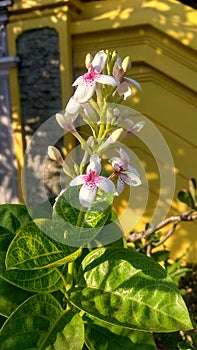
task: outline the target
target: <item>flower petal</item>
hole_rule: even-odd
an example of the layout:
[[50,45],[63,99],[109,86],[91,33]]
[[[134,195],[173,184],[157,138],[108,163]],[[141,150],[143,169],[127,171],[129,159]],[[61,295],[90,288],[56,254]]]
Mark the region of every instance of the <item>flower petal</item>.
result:
[[114,86],[119,85],[119,81],[114,77],[108,75],[100,74],[98,76],[97,74],[94,78],[95,81],[99,83],[105,84],[106,85],[110,85]]
[[94,58],[91,63],[94,68],[94,70],[98,73],[102,72],[102,71],[104,68],[106,63],[107,57],[106,53],[102,51],[99,51],[94,57]]
[[113,157],[110,159],[110,163],[111,163],[113,168],[117,171],[120,171],[120,167],[121,169],[124,165],[124,164],[121,158],[117,157]]
[[75,186],[79,185],[84,184],[85,180],[85,175],[80,175],[78,176],[72,180],[71,181],[69,184],[71,186]]
[[74,94],[74,98],[76,102],[83,103],[87,102],[94,94],[96,87],[96,81],[92,81],[92,82],[88,84],[88,83],[83,82],[83,83],[79,85]]
[[120,148],[119,152],[121,159],[121,163],[120,163],[122,170],[127,170],[128,168],[129,163],[130,159],[128,155],[127,154],[124,149]]
[[98,175],[100,174],[101,170],[101,161],[98,155],[94,154],[90,156],[90,162],[88,166],[87,167],[86,172],[87,174],[90,170],[94,172]]
[[129,84],[134,86],[138,88],[138,89],[142,91],[142,89],[140,83],[133,79],[132,79],[125,77],[124,78]]
[[124,76],[125,72],[124,71],[120,66],[117,61],[116,61],[113,68],[113,76],[117,78],[120,82],[121,80]]
[[122,192],[124,188],[125,182],[122,180],[121,175],[118,179],[117,184],[117,192],[119,196]]
[[96,197],[97,189],[96,185],[93,184],[90,186],[84,184],[81,188],[79,194],[79,200],[82,206],[87,207],[89,207],[94,201]]
[[121,95],[126,93],[127,92],[129,91],[127,90],[131,90],[131,89],[128,83],[125,79],[124,77],[123,80],[119,85],[117,89],[118,94]]
[[98,188],[99,188],[105,192],[107,192],[114,193],[115,191],[115,187],[112,181],[105,177],[102,176],[98,177],[100,178],[100,181],[96,184]]
[[141,181],[139,177],[135,174],[130,172],[122,172],[120,176],[121,180],[123,181],[130,186],[134,186],[135,187],[141,185]]
[[145,125],[145,121],[141,121],[137,123],[133,126],[132,131],[132,133],[136,134],[140,132],[144,126]]
[[73,83],[72,86],[77,86],[83,83],[84,81],[83,75],[82,75],[77,78],[76,79]]
[[140,176],[138,172],[134,167],[129,164],[128,167],[128,171],[135,174],[136,176],[140,177]]
[[66,110],[65,108],[66,112],[68,112],[70,114],[76,114],[78,115],[81,108],[81,106],[74,98],[74,96],[72,96],[68,102],[66,106]]
[[132,90],[129,85],[128,88],[126,92],[124,94],[124,100],[127,100],[131,95],[132,97]]

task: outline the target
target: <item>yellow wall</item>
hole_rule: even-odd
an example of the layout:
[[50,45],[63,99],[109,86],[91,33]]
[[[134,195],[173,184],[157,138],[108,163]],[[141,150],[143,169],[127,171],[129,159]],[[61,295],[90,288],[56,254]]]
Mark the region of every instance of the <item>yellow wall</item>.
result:
[[[71,93],[71,68],[72,62],[76,70],[84,68],[84,57],[87,52],[94,53],[98,50],[103,49],[117,50],[122,57],[130,55],[133,62],[133,67],[128,75],[141,83],[144,92],[136,94],[128,105],[137,110],[149,118],[163,135],[172,155],[175,164],[176,180],[175,196],[172,202],[165,201],[167,208],[171,205],[169,215],[185,210],[185,207],[176,200],[176,195],[179,190],[187,186],[187,182],[190,177],[197,177],[196,158],[197,154],[196,129],[197,122],[196,93],[196,83],[197,79],[196,66],[197,37],[195,33],[197,28],[196,11],[173,0],[120,0],[116,2],[110,0],[82,3],[75,1],[65,1],[65,7],[61,1],[44,0],[46,1],[33,0],[35,1],[16,1],[10,18],[9,31],[10,54],[15,55],[15,42],[18,35],[25,30],[46,26],[51,26],[58,30],[60,45],[62,84],[62,105],[67,101]],[[154,154],[138,138],[132,138],[126,143],[134,150],[145,170],[149,189],[149,200],[143,217],[137,225],[137,229],[142,229],[145,222],[150,220],[157,202],[160,188],[160,180]],[[176,232],[166,245],[172,249],[173,255],[177,256],[189,246],[190,250],[187,259],[197,261],[197,222],[180,224]],[[12,75],[13,106],[14,120],[20,125],[19,93],[16,71]],[[127,218],[137,214],[137,207],[134,214],[132,210],[128,212]],[[128,226],[125,217],[123,217],[123,225]],[[53,3],[54,8],[47,8],[49,3]],[[45,4],[46,8],[41,8],[41,4]],[[31,11],[27,11],[28,4]],[[15,95],[14,91],[18,91]]]

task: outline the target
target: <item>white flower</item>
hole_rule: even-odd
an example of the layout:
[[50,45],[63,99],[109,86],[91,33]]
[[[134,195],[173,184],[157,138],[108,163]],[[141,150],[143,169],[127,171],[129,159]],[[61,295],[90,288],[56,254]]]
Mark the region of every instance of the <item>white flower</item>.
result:
[[116,91],[117,91],[120,96],[123,95],[125,100],[132,95],[132,86],[134,86],[138,88],[140,90],[142,90],[141,86],[136,80],[125,77],[126,72],[125,71],[120,65],[118,60],[117,60],[114,65],[113,70],[113,75],[118,79],[120,83],[118,86]]
[[86,174],[80,175],[75,178],[70,182],[70,186],[73,186],[82,185],[82,186],[79,193],[79,200],[82,206],[87,207],[88,207],[92,204],[96,197],[96,195],[98,188],[106,192],[114,193],[115,189],[114,185],[112,181],[104,177],[99,175],[101,171],[101,165],[100,158],[95,154],[90,157],[90,162],[86,170]]
[[56,119],[58,123],[64,130],[68,130],[68,131],[72,130],[73,126],[73,122],[75,121],[79,114],[82,108],[80,104],[74,100],[73,95],[68,102],[68,103],[63,114],[59,113],[56,113]]
[[92,61],[89,61],[87,67],[88,65],[88,72],[83,75],[79,77],[74,81],[73,86],[78,86],[74,94],[74,98],[76,102],[81,103],[87,102],[94,94],[97,88],[97,84],[100,83],[107,85],[118,85],[118,83],[117,79],[111,76],[102,74],[101,73],[105,66],[107,58],[107,56],[104,51],[99,51],[95,56]]
[[130,186],[139,186],[141,183],[140,176],[136,169],[132,166],[129,164],[130,160],[130,159],[126,152],[122,149],[119,150],[120,157],[112,157],[110,161],[115,170],[115,175],[118,175],[117,188],[117,193],[119,196],[122,192],[124,188],[125,183],[129,185]]
[[126,128],[126,135],[131,134],[136,134],[140,132],[143,128],[145,124],[145,121],[140,121],[136,123],[135,123],[131,120],[127,118],[127,119],[124,120],[124,121]]

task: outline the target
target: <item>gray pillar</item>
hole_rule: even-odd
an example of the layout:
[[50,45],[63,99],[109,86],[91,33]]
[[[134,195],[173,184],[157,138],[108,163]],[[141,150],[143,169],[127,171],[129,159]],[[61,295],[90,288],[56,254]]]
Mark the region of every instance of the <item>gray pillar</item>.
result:
[[9,69],[16,66],[18,61],[17,57],[10,57],[8,53],[6,25],[8,21],[8,14],[7,7],[12,4],[12,0],[4,0],[0,2],[0,204],[7,203],[18,203],[17,175],[17,171],[14,147],[13,144],[13,135],[11,115],[11,104],[10,100],[9,79]]

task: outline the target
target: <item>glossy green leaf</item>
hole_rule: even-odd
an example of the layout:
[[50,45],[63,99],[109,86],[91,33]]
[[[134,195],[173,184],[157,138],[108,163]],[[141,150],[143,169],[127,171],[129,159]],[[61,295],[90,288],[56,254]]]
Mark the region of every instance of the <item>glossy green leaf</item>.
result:
[[[43,233],[37,225],[42,224],[46,226],[53,225],[51,220],[44,220],[40,219],[31,222],[19,229],[16,235],[12,241],[8,249],[6,260],[6,265],[7,269],[33,270],[37,269],[53,267],[57,267],[74,260],[80,255],[81,251],[80,249],[77,250],[62,244],[53,240]],[[53,230],[56,229],[52,226],[51,229]]]
[[10,317],[8,316],[23,302],[28,298],[32,295],[26,291],[16,287],[12,285],[6,281],[1,278],[0,279],[0,314],[6,317]]
[[181,190],[178,194],[178,199],[182,202],[186,204],[187,204],[187,206],[193,209],[195,209],[195,205],[194,201],[190,192],[186,190]]
[[0,342],[2,350],[17,350],[21,349],[42,350],[60,350],[65,349],[74,350],[78,350],[82,349],[84,341],[84,327],[82,319],[79,315],[70,311],[66,312],[52,295],[48,294],[38,294],[31,297],[27,300],[17,309],[13,312],[8,320],[4,324],[0,332]]
[[23,270],[11,270],[7,271],[5,267],[5,260],[8,247],[14,237],[14,234],[4,234],[0,236],[0,277],[14,285],[29,291],[35,292],[40,291],[52,292],[57,290],[63,288],[63,281],[61,275],[66,267],[51,268],[36,270],[25,271]]
[[[68,222],[74,226],[78,225],[79,221],[79,216],[83,210],[79,202],[79,191],[77,187],[68,187],[59,198],[56,203],[53,214],[54,218],[58,217],[63,219]],[[83,219],[80,226],[91,228],[98,227],[102,227],[108,218],[111,213],[111,206],[113,199],[113,195],[109,193],[103,193],[97,196],[97,201],[90,207],[84,211]]]
[[16,204],[4,204],[0,205],[0,225],[6,228],[11,232],[14,233],[21,227],[28,222],[31,221],[31,218],[26,207],[24,205]]
[[[103,242],[100,241],[102,234],[98,240],[97,237],[100,233],[103,228],[103,226],[111,222],[112,208],[111,209],[112,198],[112,194],[108,193],[103,194],[98,196],[97,201],[89,208],[82,208],[79,202],[79,193],[78,188],[74,187],[70,187],[63,193],[57,201],[53,213],[53,218],[55,225],[57,229],[57,237],[53,236],[53,238],[58,240],[62,243],[67,245],[81,247],[81,246],[86,247],[90,245],[93,246],[103,245]],[[120,236],[116,239],[120,238]]]
[[122,249],[98,248],[87,255],[82,262],[82,268],[80,274],[80,278],[77,287],[72,289],[68,292],[68,297],[72,303],[92,316],[112,324],[130,328],[137,330],[152,332],[170,332],[182,329],[192,329],[192,326],[187,309],[179,291],[170,278],[166,276],[165,270],[152,259],[144,255],[128,249]]
[[147,332],[143,332],[135,331],[130,329],[117,326],[111,325],[101,322],[97,320],[90,319],[86,318],[85,336],[85,340],[86,344],[90,350],[112,350],[110,349],[117,350],[150,350],[156,350],[156,346],[152,334]]

